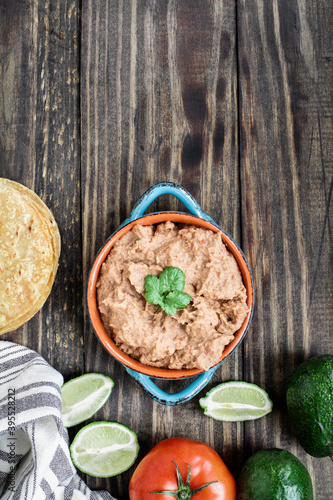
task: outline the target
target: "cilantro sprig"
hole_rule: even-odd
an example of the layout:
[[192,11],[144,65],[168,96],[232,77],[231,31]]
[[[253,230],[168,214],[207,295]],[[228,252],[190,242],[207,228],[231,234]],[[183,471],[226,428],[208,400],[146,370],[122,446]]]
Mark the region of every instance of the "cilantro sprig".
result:
[[176,267],[168,266],[160,273],[159,277],[152,275],[147,275],[144,280],[145,286],[145,297],[147,301],[156,305],[159,306],[155,312],[161,307],[167,314],[172,316],[176,314],[177,309],[185,308],[192,300],[190,295],[183,292],[185,285],[185,275],[183,271]]

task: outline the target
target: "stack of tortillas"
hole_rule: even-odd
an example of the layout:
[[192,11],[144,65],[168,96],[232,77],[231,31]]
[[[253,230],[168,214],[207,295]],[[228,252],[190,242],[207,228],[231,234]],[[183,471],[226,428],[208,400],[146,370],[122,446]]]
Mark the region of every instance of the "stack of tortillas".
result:
[[14,330],[29,320],[42,306],[49,295],[53,285],[58,266],[60,251],[60,237],[58,227],[52,214],[45,204],[33,191],[18,183],[4,178],[0,178],[0,334]]

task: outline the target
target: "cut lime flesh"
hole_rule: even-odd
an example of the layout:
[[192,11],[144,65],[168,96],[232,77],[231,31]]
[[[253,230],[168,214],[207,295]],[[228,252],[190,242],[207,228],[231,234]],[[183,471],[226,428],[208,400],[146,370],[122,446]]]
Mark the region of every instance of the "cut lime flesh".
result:
[[111,393],[114,383],[111,378],[101,374],[89,373],[73,379],[65,383],[61,388],[62,394],[62,409],[63,423],[65,427],[70,427],[83,422],[91,417],[105,404]]
[[105,478],[117,475],[129,469],[134,463],[139,451],[139,446],[136,434],[130,429],[124,425],[116,422],[94,422],[82,428],[75,437],[70,447],[71,456],[75,466],[81,471],[92,476]]
[[235,422],[239,421],[252,420],[262,417],[272,411],[273,404],[268,395],[263,389],[254,384],[238,381],[233,382],[227,382],[219,385],[209,391],[204,398],[201,398],[199,402],[201,407],[204,409],[204,414],[216,420]]

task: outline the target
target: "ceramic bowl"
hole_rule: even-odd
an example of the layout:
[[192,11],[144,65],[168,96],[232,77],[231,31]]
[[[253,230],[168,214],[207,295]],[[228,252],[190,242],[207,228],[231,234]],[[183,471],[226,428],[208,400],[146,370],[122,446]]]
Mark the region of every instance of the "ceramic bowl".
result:
[[[134,207],[129,218],[110,236],[98,253],[94,261],[88,278],[87,295],[88,310],[91,322],[97,337],[108,352],[125,367],[125,368],[154,399],[165,404],[177,404],[188,400],[200,391],[208,382],[219,365],[234,351],[244,338],[250,324],[253,312],[254,302],[254,289],[251,271],[243,252],[229,235],[215,223],[211,217],[205,213],[189,193],[181,186],[171,183],[160,183],[149,189],[139,200]],[[164,368],[158,368],[145,365],[127,355],[115,344],[106,331],[102,323],[97,306],[96,285],[102,265],[114,244],[136,224],[147,225],[158,224],[167,221],[177,223],[190,224],[209,229],[215,232],[219,232],[223,241],[227,248],[233,255],[238,263],[247,292],[248,313],[240,329],[235,333],[233,341],[225,347],[218,362],[208,370],[186,369],[177,370]],[[163,194],[171,194],[177,197],[191,213],[179,212],[158,212],[145,215],[144,213],[153,200]],[[168,379],[180,379],[190,377],[196,377],[192,383],[184,390],[176,394],[169,394],[164,392],[153,382],[151,378]]]

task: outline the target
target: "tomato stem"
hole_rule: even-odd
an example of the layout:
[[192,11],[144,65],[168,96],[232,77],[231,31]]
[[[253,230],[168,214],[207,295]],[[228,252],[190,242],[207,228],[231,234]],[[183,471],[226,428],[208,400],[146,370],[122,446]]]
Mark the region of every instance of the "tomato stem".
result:
[[190,488],[191,470],[189,464],[187,464],[188,469],[188,473],[187,478],[185,484],[183,481],[177,464],[173,461],[176,468],[177,477],[178,483],[178,489],[173,491],[156,491],[148,493],[150,494],[155,494],[168,495],[173,497],[179,500],[190,500],[195,494],[214,483],[218,482],[217,480],[208,483],[204,485],[193,490]]

